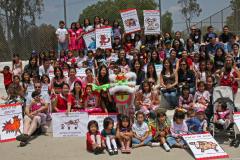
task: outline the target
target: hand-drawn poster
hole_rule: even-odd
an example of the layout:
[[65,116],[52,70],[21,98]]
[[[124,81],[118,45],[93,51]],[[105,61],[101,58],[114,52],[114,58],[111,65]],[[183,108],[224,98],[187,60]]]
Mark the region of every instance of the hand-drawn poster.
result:
[[107,49],[111,49],[112,47],[112,42],[111,37],[112,31],[112,27],[108,26],[104,27],[96,29],[96,48]]
[[17,136],[21,134],[23,131],[23,124],[22,109],[22,105],[20,104],[8,104],[6,105],[0,105],[0,142],[6,142],[10,141],[15,140]]
[[72,112],[67,114],[65,113],[53,113],[52,116],[53,135],[53,137],[70,137],[72,136],[77,137],[81,137],[85,136],[87,132],[88,114],[85,112]]
[[227,158],[228,156],[228,154],[224,152],[224,151],[212,136],[210,133],[204,133],[202,134],[196,134],[188,135],[184,135],[183,138],[187,143],[187,144],[190,148],[196,160],[211,159],[209,158],[214,159]]
[[85,42],[85,44],[88,50],[95,50],[96,48],[96,39],[95,30],[93,31],[88,32],[82,36],[84,37],[83,38]]
[[143,11],[144,17],[144,27],[145,35],[158,34],[160,34],[160,14],[159,10],[145,10]]
[[120,11],[122,20],[124,25],[125,31],[125,33],[131,33],[136,32],[141,30],[138,17],[136,9],[126,9],[128,10],[124,10]]

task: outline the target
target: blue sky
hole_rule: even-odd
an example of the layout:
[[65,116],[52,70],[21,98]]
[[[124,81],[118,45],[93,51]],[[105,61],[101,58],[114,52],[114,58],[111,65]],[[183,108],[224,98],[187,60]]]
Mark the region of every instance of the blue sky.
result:
[[[51,25],[57,26],[60,19],[64,19],[63,4],[63,0],[44,0],[44,10],[41,16],[41,20],[40,18],[37,22],[37,24],[45,23],[48,24],[53,24]],[[198,0],[199,3],[202,9],[202,12],[200,16],[192,21],[197,22],[211,15],[228,6],[229,6],[229,4],[230,0]],[[67,18],[68,24],[73,21],[75,21],[78,19],[79,15],[82,11],[85,8],[89,5],[96,3],[99,0],[66,0],[67,2]],[[178,0],[162,0],[162,12],[170,11],[173,15],[173,20],[174,24],[173,28],[176,32],[176,30],[181,30],[185,29],[185,25],[182,17],[180,13],[180,7],[177,3]]]

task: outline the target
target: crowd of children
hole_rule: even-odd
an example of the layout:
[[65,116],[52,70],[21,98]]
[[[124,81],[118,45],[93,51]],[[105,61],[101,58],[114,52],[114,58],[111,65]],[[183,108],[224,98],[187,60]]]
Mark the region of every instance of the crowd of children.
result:
[[[213,110],[212,99],[214,85],[230,86],[236,95],[238,87],[238,81],[240,77],[239,66],[239,45],[237,36],[231,33],[228,26],[224,26],[222,34],[218,38],[211,25],[202,41],[199,30],[193,26],[189,37],[186,41],[181,37],[181,32],[177,31],[173,36],[169,32],[161,35],[145,35],[141,32],[125,34],[117,21],[113,21],[112,32],[112,49],[105,49],[87,50],[82,36],[89,31],[105,26],[110,26],[109,21],[96,16],[92,26],[89,19],[84,19],[83,26],[79,22],[72,23],[70,29],[66,29],[63,21],[59,21],[59,27],[56,32],[58,43],[58,52],[51,49],[47,52],[32,52],[28,64],[24,66],[18,54],[13,55],[12,68],[5,66],[1,72],[4,77],[4,83],[7,93],[7,97],[1,97],[8,103],[22,102],[24,111],[24,134],[17,138],[21,142],[22,146],[26,145],[34,131],[40,126],[46,127],[45,124],[50,112],[74,112],[103,113],[118,112],[115,101],[108,89],[97,91],[93,89],[93,84],[98,86],[110,84],[110,75],[123,75],[131,71],[136,75],[136,90],[133,101],[135,116],[123,115],[119,116],[117,126],[114,126],[113,120],[109,117],[104,120],[104,130],[100,132],[97,121],[90,121],[88,125],[87,142],[87,149],[97,154],[103,152],[104,148],[108,150],[110,155],[118,154],[118,146],[122,153],[130,153],[131,149],[142,146],[161,144],[167,152],[173,147],[187,148],[181,134],[206,132],[208,128],[208,121],[214,116],[214,122],[224,125],[224,128],[228,128],[230,121],[226,104],[221,104],[216,111]],[[159,112],[160,104],[160,95],[168,102],[169,108],[176,109],[171,123],[165,112]],[[79,69],[84,69],[85,75],[78,75]],[[157,70],[157,66],[161,66],[161,71]]]

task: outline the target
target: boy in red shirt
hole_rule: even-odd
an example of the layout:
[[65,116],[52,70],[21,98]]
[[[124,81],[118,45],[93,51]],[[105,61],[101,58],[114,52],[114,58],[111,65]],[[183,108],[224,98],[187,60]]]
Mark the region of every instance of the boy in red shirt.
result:
[[7,90],[9,86],[12,82],[12,77],[13,75],[11,71],[10,72],[10,67],[8,66],[4,66],[3,70],[1,71],[0,72],[1,73],[3,74],[4,79],[4,83],[6,91],[7,91]]

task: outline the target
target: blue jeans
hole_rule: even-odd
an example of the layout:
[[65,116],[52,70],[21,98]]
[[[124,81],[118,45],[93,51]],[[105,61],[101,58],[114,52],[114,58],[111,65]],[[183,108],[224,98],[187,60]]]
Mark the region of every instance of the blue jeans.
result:
[[[152,138],[151,134],[150,136],[147,137],[144,141],[144,145],[147,145],[150,141],[151,143]],[[132,143],[135,144],[139,144],[142,142],[140,140],[136,138],[132,138]]]
[[62,43],[60,42],[58,42],[58,52],[60,53],[61,50],[65,50],[65,52],[68,48],[68,44],[67,41]]
[[[171,147],[176,144],[177,144],[176,138],[175,137],[169,136],[169,138],[168,136],[166,140],[170,147]],[[179,143],[182,145],[186,144],[184,140],[182,138]]]
[[177,95],[177,91],[166,91],[164,90],[162,91],[163,95],[169,104],[170,106],[175,107],[177,106],[177,98],[178,100]]

